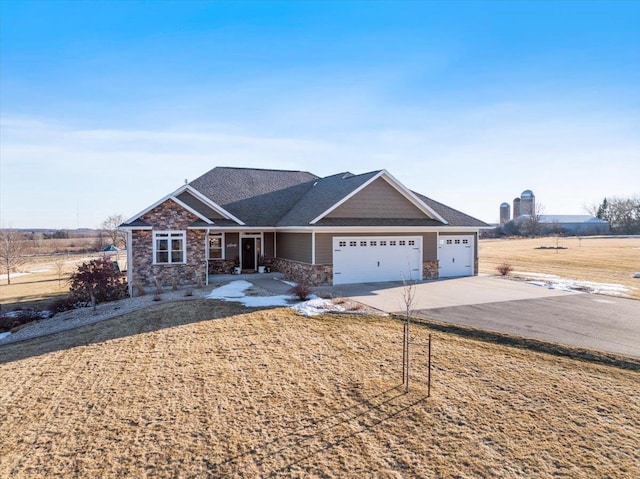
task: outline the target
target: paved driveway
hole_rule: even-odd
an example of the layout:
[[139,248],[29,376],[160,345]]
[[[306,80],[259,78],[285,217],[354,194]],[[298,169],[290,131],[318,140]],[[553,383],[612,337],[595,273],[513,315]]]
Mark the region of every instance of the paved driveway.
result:
[[[510,334],[572,346],[636,357],[640,357],[640,301],[630,300],[592,294],[568,293],[495,277],[479,276],[422,283],[416,286],[416,303],[414,309],[419,316],[440,321]],[[388,312],[399,312],[404,309],[401,284],[394,282],[335,286],[333,293],[350,297],[372,307]]]

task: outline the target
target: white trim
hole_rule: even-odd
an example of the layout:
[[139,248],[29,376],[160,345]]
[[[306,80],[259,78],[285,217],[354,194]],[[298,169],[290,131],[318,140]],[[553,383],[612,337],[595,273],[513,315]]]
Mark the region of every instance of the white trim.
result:
[[151,226],[120,226],[119,225],[118,230],[123,231],[144,230],[151,230],[154,228]]
[[[187,236],[185,230],[164,230],[162,231],[154,231],[152,235],[152,243],[153,265],[166,265],[187,264]],[[167,239],[169,242],[169,249],[167,250],[169,262],[157,262],[157,243],[158,235],[168,235]],[[172,251],[170,247],[174,235],[180,235],[182,240],[182,261],[176,262],[171,261],[171,255]]]
[[362,233],[402,233],[406,232],[411,233],[428,233],[439,232],[445,234],[448,232],[455,233],[469,232],[477,233],[480,228],[476,227],[436,226],[341,226],[329,227],[307,226],[297,227],[279,227],[276,232],[281,232],[306,233],[314,231],[317,233],[347,233],[351,232]]
[[214,202],[210,200],[189,185],[188,184],[182,186],[173,192],[164,197],[125,221],[124,223],[130,223],[141,217],[143,215],[170,199],[174,201],[189,211],[195,214],[200,218],[210,224],[214,224],[215,223],[186,205],[185,203],[177,199],[177,196],[186,191],[193,194],[198,199],[219,213],[226,219],[230,219],[243,226],[246,224],[218,205]]
[[257,249],[255,240],[260,238],[260,254],[264,255],[264,235],[261,229],[260,231],[256,232],[242,231],[239,234],[239,244],[238,246],[240,267],[242,268],[243,253],[242,242],[243,238],[249,238],[254,240],[254,264],[256,271],[258,267],[259,257]]
[[188,187],[184,190],[190,193],[205,204],[213,209],[221,215],[226,219],[230,219],[234,221],[240,225],[245,225],[245,223],[236,217],[216,203],[211,200],[197,190],[189,185],[185,185]]
[[[207,230],[205,237],[205,245],[207,265],[209,260],[222,260],[226,259],[226,244],[225,231],[215,231]],[[210,253],[209,240],[211,234],[216,235],[220,235],[222,244],[221,245],[221,258],[210,258],[209,253]]]
[[133,234],[132,230],[128,230],[127,233],[127,279],[129,292],[129,296],[133,298],[133,244],[132,246],[133,238],[132,240]]
[[409,190],[385,170],[381,171],[329,208],[311,221],[310,224],[315,224],[368,186],[379,178],[383,179],[393,187],[415,206],[427,216],[433,219],[440,221],[445,225],[449,223],[436,212],[417,197],[414,193]]
[[214,224],[214,222],[191,207],[176,197],[175,197],[170,198],[170,199],[183,208],[196,216],[202,220],[209,224]]

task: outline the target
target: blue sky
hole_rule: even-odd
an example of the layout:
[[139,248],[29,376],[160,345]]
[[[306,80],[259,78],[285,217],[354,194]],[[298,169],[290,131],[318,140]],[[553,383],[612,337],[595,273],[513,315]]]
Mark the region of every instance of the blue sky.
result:
[[321,176],[343,171],[358,173],[384,168],[408,187],[488,222],[498,222],[500,202],[510,201],[525,189],[532,189],[547,214],[579,214],[604,197],[640,195],[640,2],[419,2],[383,1],[321,2],[21,1],[1,0],[0,9],[0,227],[51,228],[96,227],[113,212],[128,217],[217,165],[308,170]]

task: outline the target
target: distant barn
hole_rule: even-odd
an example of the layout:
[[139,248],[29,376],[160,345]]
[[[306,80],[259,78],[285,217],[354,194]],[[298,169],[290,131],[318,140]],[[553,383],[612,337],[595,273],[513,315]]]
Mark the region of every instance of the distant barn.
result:
[[548,233],[563,233],[569,235],[588,235],[605,234],[610,231],[610,226],[607,221],[588,215],[540,215],[540,221],[541,229]]

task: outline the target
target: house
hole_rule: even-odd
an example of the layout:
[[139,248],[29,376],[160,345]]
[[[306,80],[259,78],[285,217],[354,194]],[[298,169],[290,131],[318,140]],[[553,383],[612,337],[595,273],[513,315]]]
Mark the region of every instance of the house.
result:
[[419,280],[477,274],[478,232],[485,223],[408,189],[384,169],[361,174],[341,173],[322,178],[308,172],[227,167],[217,167],[149,206],[121,225],[128,235],[128,266],[129,284],[151,285],[157,280],[164,284],[192,284],[199,278],[207,282],[210,275],[229,273],[236,265],[244,271],[255,271],[260,261],[294,280],[303,280],[310,284],[337,284],[408,279]]

